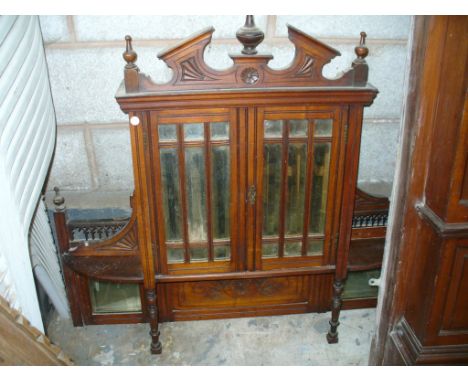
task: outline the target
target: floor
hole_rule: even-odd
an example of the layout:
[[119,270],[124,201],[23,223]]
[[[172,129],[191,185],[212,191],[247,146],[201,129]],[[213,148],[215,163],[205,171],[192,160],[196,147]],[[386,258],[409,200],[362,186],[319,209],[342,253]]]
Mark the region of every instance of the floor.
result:
[[126,325],[108,325],[81,327],[73,327],[70,320],[61,319],[56,313],[52,313],[48,325],[48,334],[51,340],[62,348],[77,365],[236,365],[301,365],[305,366],[326,365],[367,365],[371,340],[374,332],[375,322],[375,309],[342,311],[339,329],[340,342],[329,346],[325,338],[331,313],[231,319],[164,323],[160,326],[163,354],[158,356],[149,353],[149,328],[148,324]]

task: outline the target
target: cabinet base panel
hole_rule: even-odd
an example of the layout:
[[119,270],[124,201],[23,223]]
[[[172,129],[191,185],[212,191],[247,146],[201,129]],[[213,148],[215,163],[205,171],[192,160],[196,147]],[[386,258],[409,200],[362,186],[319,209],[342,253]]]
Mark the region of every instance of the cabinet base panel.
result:
[[324,312],[330,309],[331,299],[331,286],[333,274],[292,276],[285,277],[255,278],[236,280],[194,281],[175,283],[159,284],[158,291],[160,306],[160,316],[162,321],[172,321],[229,318],[293,314],[316,312]]
[[[321,274],[317,275],[285,276],[256,279],[197,281],[159,283],[157,289],[159,318],[161,322],[236,318],[281,315],[313,313],[323,313],[331,310],[333,274]],[[93,314],[87,302],[88,281],[86,277],[80,277],[72,289],[80,290],[82,298],[75,302],[82,325],[98,325],[144,323],[148,322],[146,312],[126,314],[121,313]],[[343,300],[342,310],[372,308],[378,303],[376,298],[355,299]]]
[[371,297],[369,298],[364,298],[343,300],[341,309],[343,310],[362,309],[371,308],[375,308],[377,305],[377,298]]

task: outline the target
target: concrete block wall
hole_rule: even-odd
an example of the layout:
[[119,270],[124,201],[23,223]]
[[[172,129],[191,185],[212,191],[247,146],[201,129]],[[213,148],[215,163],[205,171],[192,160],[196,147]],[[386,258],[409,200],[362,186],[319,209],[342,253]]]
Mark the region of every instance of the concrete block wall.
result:
[[[157,57],[157,53],[205,27],[213,25],[215,29],[214,38],[206,53],[206,62],[219,70],[232,65],[227,53],[240,52],[240,45],[235,38],[235,32],[244,22],[244,16],[40,16],[58,127],[57,147],[47,189],[58,186],[69,195],[78,195],[85,203],[116,197],[109,204],[123,203],[133,188],[133,180],[127,116],[121,112],[114,98],[115,93],[123,77],[124,62],[121,55],[124,49],[124,35],[132,35],[140,69],[158,82],[166,82],[172,73]],[[404,77],[411,21],[411,16],[256,16],[256,24],[265,31],[266,37],[259,50],[264,53],[272,53],[275,58],[271,63],[272,68],[286,67],[292,60],[295,51],[287,38],[287,23],[293,25],[339,50],[342,54],[325,67],[325,76],[333,77],[349,67],[355,56],[354,50],[363,29],[368,35],[370,81],[380,92],[374,104],[365,111],[365,117],[359,175],[360,182],[391,184],[393,178],[402,103]]]

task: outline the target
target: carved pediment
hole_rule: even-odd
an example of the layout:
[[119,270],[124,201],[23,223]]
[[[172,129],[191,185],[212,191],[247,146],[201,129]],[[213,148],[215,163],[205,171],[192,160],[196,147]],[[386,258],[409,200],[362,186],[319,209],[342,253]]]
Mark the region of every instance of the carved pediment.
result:
[[245,26],[238,30],[237,37],[244,45],[243,54],[229,55],[233,61],[233,66],[225,70],[217,70],[210,67],[204,62],[204,53],[212,38],[214,28],[208,28],[170,48],[160,53],[158,58],[163,60],[173,72],[173,78],[166,84],[156,84],[148,77],[141,73],[135,63],[137,56],[132,47],[131,38],[127,37],[127,49],[123,56],[127,63],[125,70],[125,86],[127,93],[182,90],[283,87],[324,87],[328,86],[355,87],[364,87],[367,83],[368,66],[365,60],[368,50],[365,45],[365,32],[361,33],[360,45],[355,48],[357,56],[349,70],[338,79],[327,79],[322,75],[323,67],[340,54],[340,52],[292,26],[288,25],[288,37],[295,47],[295,53],[293,61],[286,69],[276,70],[269,67],[268,62],[274,57],[270,55],[258,55],[255,48],[263,39],[263,33],[253,23],[253,17],[248,17]]

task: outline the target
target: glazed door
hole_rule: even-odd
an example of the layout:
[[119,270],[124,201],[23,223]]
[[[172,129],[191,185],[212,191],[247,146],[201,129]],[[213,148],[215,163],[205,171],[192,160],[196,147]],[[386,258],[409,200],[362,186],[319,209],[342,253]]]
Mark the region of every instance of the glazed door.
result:
[[294,109],[266,108],[258,110],[256,128],[256,202],[255,268],[264,270],[291,267],[319,266],[332,263],[337,227],[334,223],[338,210],[334,201],[340,199],[336,194],[339,169],[338,146],[341,140],[341,109],[319,108],[300,108]]
[[238,144],[236,111],[229,109],[154,111],[151,116],[152,158],[157,217],[158,256],[161,272],[176,274],[224,272],[237,270],[239,261],[238,222],[237,150]]

